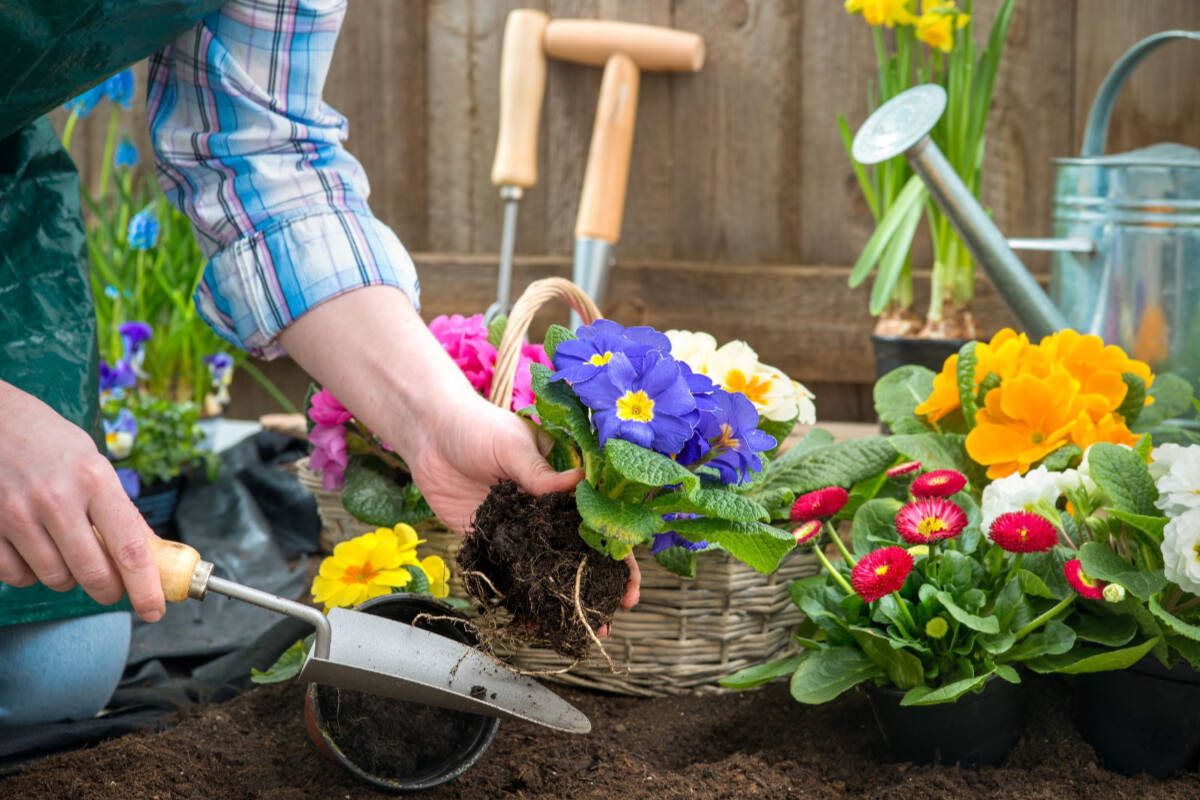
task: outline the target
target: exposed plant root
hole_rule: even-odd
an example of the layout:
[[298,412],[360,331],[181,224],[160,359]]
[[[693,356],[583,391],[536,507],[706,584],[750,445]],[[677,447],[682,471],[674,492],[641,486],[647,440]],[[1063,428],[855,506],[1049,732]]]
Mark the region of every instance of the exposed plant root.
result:
[[575,576],[573,601],[577,617],[587,632],[594,645],[598,648],[606,661],[612,673],[619,674],[618,670],[602,642],[588,622],[581,602],[580,593],[583,572],[587,562],[587,555],[580,560]]

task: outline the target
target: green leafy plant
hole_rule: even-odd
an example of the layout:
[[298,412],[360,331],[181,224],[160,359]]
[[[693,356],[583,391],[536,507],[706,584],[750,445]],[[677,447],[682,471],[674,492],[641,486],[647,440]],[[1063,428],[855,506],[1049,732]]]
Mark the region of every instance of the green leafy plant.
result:
[[111,397],[103,403],[102,410],[107,428],[111,429],[124,412],[136,421],[136,430],[127,453],[120,457],[113,457],[122,452],[114,447],[114,433],[109,434],[109,455],[117,471],[129,470],[137,473],[141,487],[158,482],[166,482],[194,468],[204,468],[210,475],[215,474],[218,463],[216,456],[206,444],[204,432],[198,427],[199,411],[194,403],[178,402],[145,392],[129,392],[118,398]]

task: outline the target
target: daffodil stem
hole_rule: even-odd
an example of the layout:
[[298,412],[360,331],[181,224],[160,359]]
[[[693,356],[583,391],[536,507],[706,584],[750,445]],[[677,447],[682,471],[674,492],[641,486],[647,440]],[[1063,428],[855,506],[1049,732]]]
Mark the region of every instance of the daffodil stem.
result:
[[823,525],[840,552],[844,560],[852,567],[856,565],[857,561],[848,550],[834,527],[829,521],[825,521]]
[[1022,640],[1025,636],[1034,631],[1052,619],[1071,605],[1074,601],[1075,595],[1071,594],[1054,606],[1017,631],[1015,635],[1014,643]]
[[829,561],[821,549],[819,543],[819,538],[813,546],[813,551],[816,556],[823,566],[835,580],[839,583],[849,596],[856,594],[851,586]]

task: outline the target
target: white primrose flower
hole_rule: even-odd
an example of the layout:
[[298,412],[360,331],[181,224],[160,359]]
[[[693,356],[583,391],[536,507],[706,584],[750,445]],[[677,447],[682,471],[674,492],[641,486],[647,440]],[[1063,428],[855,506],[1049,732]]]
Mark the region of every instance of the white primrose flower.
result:
[[792,380],[798,411],[798,415],[797,424],[811,425],[816,424],[815,395],[802,384],[797,381]]
[[1167,473],[1176,462],[1185,455],[1186,451],[1191,448],[1172,443],[1166,443],[1154,448],[1151,452],[1151,463],[1147,466],[1152,477],[1156,482]]
[[706,375],[728,392],[740,392],[747,396],[755,406],[761,416],[774,421],[788,421],[797,415],[797,403],[792,382],[778,370],[760,363],[755,351],[743,341],[733,340],[721,346],[708,358]]
[[1053,507],[1062,492],[1060,486],[1061,473],[1051,472],[1043,465],[1022,475],[1016,473],[994,481],[983,489],[981,502],[982,530],[987,533],[995,519],[1006,513],[1017,511],[1038,511],[1038,507],[1043,505]]
[[1166,578],[1184,590],[1193,594],[1200,594],[1200,509],[1193,508],[1173,519],[1169,520],[1164,529],[1161,549],[1164,560],[1164,570]]
[[1200,446],[1181,447],[1177,445],[1162,445],[1151,453],[1155,458],[1155,464],[1159,464],[1158,455],[1162,457],[1167,466],[1167,471],[1155,480],[1160,497],[1154,502],[1157,507],[1170,517],[1177,517],[1192,509],[1200,508]]
[[707,374],[708,359],[717,349],[717,343],[714,337],[707,333],[672,329],[665,332],[671,346],[671,354],[675,359],[685,362],[695,372]]

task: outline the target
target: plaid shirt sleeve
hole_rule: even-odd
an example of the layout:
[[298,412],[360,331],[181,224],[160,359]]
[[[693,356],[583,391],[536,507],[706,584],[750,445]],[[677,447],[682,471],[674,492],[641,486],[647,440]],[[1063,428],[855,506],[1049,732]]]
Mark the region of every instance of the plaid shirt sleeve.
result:
[[398,286],[416,305],[420,288],[411,258],[392,231],[372,215],[367,203],[369,186],[361,165],[341,146],[348,130],[345,118],[322,101],[322,91],[347,0],[232,0],[157,53],[150,62],[148,117],[160,183],[171,202],[189,216],[208,263],[194,298],[200,313],[224,338],[256,355],[268,358],[283,354],[275,339],[291,322],[316,305],[346,291],[369,285]]

